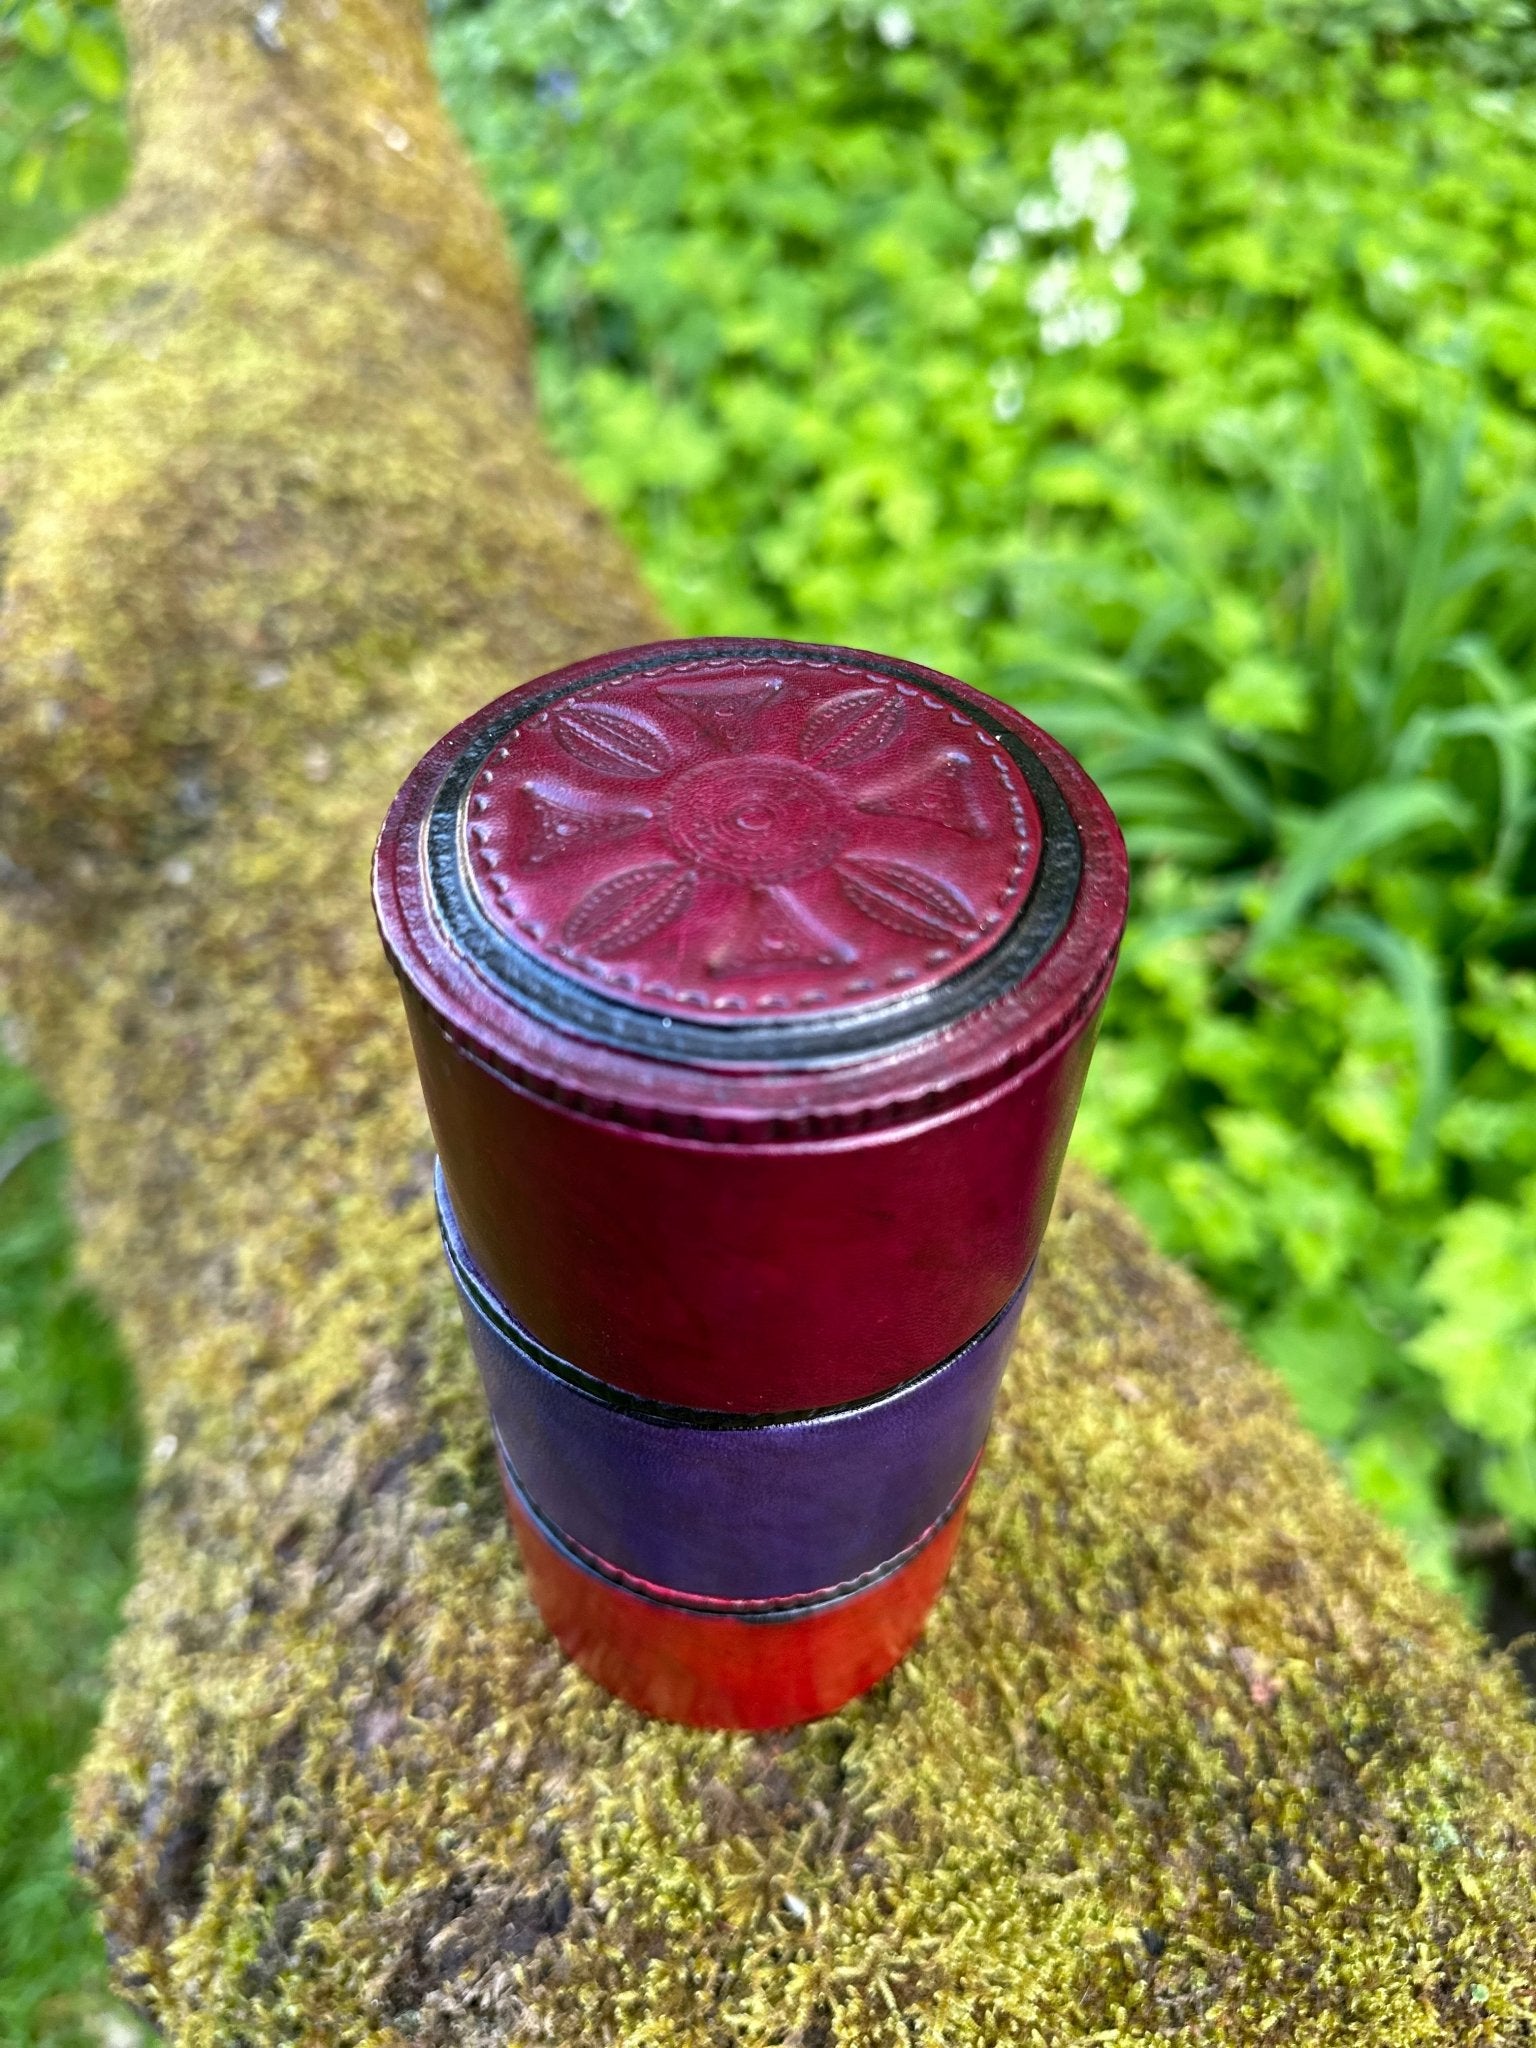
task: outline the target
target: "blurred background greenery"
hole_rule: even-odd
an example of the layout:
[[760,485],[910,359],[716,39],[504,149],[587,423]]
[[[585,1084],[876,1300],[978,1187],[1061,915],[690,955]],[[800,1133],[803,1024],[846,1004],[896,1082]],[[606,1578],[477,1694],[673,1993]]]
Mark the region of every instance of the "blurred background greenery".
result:
[[101,1312],[71,1280],[61,1134],[40,1096],[13,1065],[0,1069],[0,2041],[7,2048],[78,2048],[132,2048],[144,2037],[107,1999],[100,1939],[73,1881],[67,1779],[90,1733],[100,1706],[100,1663],[130,1577],[131,1523],[139,1450],[129,1369]]
[[[1011,697],[1070,743],[1110,790],[1136,857],[1136,908],[1077,1140],[1171,1249],[1200,1269],[1367,1497],[1404,1530],[1423,1570],[1481,1600],[1508,1634],[1532,1611],[1536,1491],[1536,313],[1536,27],[1513,0],[859,0],[445,0],[434,31],[444,89],[506,215],[527,280],[550,432],[634,544],[683,630],[781,633],[896,649]],[[0,2030],[63,2043],[100,1982],[67,1903],[63,1791],[36,1788],[83,1740],[126,1556],[133,1435],[121,1363],[66,1276],[51,1145],[0,1175],[0,1569],[6,1573],[0,1809],[19,1848],[0,1873]],[[27,256],[116,189],[125,163],[122,50],[109,11],[64,0],[0,1],[0,258]],[[43,1113],[15,1075],[0,1096],[0,1145],[19,1145]]]
[[125,57],[115,15],[109,7],[69,0],[0,0],[0,233],[0,262],[13,262],[39,252],[82,216],[116,196],[127,168],[127,137],[122,105],[126,81]]

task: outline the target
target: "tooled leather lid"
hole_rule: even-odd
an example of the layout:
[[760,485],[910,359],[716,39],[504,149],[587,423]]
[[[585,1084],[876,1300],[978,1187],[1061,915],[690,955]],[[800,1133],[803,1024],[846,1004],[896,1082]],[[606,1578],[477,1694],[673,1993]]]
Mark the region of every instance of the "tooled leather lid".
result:
[[375,853],[375,903],[395,967],[458,1044],[513,1081],[602,1117],[719,1140],[827,1135],[909,1120],[975,1094],[1034,1058],[1093,1006],[1106,981],[1125,916],[1125,852],[1107,805],[1069,755],[1019,714],[931,670],[859,651],[769,641],[697,640],[657,644],[597,658],[526,684],[464,721],[423,759],[394,802]]

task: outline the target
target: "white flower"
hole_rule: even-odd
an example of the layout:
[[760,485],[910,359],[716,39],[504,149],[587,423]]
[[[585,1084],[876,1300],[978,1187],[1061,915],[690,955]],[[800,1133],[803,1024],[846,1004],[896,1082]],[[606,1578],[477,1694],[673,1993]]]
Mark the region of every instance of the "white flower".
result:
[[1055,195],[1026,195],[1016,208],[1015,219],[1020,230],[1027,235],[1048,235],[1086,223],[1091,227],[1096,246],[1107,254],[1124,236],[1134,204],[1134,186],[1128,174],[1129,150],[1122,137],[1108,130],[1092,132],[1080,138],[1061,137],[1052,147],[1049,170]]
[[[1135,294],[1145,281],[1142,263],[1134,253],[1120,248],[1136,201],[1129,170],[1130,152],[1122,136],[1104,129],[1079,137],[1060,137],[1052,147],[1049,163],[1052,192],[1026,194],[1015,208],[1014,223],[1020,237],[1048,237],[1086,226],[1097,254],[1110,258],[1107,282],[1121,298]],[[1026,289],[1026,304],[1038,319],[1040,344],[1045,353],[1101,344],[1119,330],[1123,315],[1117,299],[1092,290],[1079,255],[1061,249],[1044,263]],[[985,282],[994,282],[995,266]]]
[[916,30],[912,16],[903,6],[889,5],[880,9],[875,18],[877,36],[889,48],[898,50],[907,48],[915,38]]
[[1058,353],[1077,346],[1096,346],[1111,338],[1120,326],[1122,315],[1118,305],[1106,299],[1084,298],[1070,303],[1057,313],[1041,318],[1039,343],[1046,354]]
[[1022,233],[1032,236],[1047,235],[1073,223],[1064,215],[1059,198],[1034,195],[1020,201],[1015,213],[1016,225]]
[[1060,311],[1070,300],[1078,283],[1080,271],[1077,259],[1068,255],[1059,255],[1050,259],[1031,282],[1026,293],[1026,302],[1031,310],[1043,319]]
[[995,364],[988,373],[988,380],[992,388],[992,408],[995,418],[1003,424],[1011,423],[1023,410],[1027,378],[1015,362],[1006,361]]
[[970,274],[971,287],[978,293],[986,293],[996,281],[1000,269],[1020,255],[1022,248],[1021,238],[1015,229],[1006,225],[988,230],[981,237]]
[[1026,302],[1039,320],[1040,346],[1045,353],[1057,353],[1073,347],[1099,345],[1119,330],[1122,317],[1120,307],[1112,300],[1089,293],[1083,287],[1081,267],[1075,257],[1059,255],[1051,259],[1033,279],[1026,293]]
[[1122,321],[1121,309],[1112,301],[1097,298],[1083,301],[1078,316],[1085,346],[1096,346],[1110,339],[1120,328]]
[[1097,212],[1093,216],[1093,236],[1096,246],[1106,253],[1114,248],[1122,238],[1127,228],[1135,196],[1129,182],[1122,179],[1112,185],[1106,185],[1097,196]]
[[1105,188],[1125,178],[1129,162],[1129,151],[1123,139],[1112,131],[1094,131],[1080,138],[1061,138],[1051,147],[1050,166],[1052,180],[1063,201],[1074,210],[1076,219],[1096,218],[1096,198]]

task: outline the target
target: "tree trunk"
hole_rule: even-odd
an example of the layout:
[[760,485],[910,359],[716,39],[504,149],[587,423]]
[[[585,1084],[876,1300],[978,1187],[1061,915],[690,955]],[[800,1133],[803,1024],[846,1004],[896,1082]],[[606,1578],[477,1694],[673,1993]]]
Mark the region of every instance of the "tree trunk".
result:
[[530,401],[527,334],[497,226],[438,108],[413,0],[130,0],[138,171],[124,204],[9,284],[0,319],[0,481],[6,512],[0,811],[7,902],[0,956],[24,1048],[71,1118],[88,1268],[135,1352],[152,1448],[140,1528],[141,1577],[113,1663],[109,1709],[79,1784],[78,1833],[126,1988],[176,2041],[218,2048],[285,2042],[772,2044],[1513,2041],[1536,2025],[1532,1738],[1514,1678],[1360,1511],[1194,1285],[1155,1256],[1109,1196],[1069,1177],[954,1579],[918,1656],[872,1697],[827,1723],[773,1739],[710,1736],[643,1722],[564,1667],[534,1616],[502,1524],[490,1447],[433,1232],[427,1129],[366,897],[369,843],[403,770],[448,723],[531,673],[664,630],[627,559],[542,448]]

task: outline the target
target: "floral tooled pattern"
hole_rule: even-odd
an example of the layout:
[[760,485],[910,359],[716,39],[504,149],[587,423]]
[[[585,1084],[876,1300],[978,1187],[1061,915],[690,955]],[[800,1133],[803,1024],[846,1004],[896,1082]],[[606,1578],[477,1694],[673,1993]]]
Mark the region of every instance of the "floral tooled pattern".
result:
[[464,822],[470,867],[487,910],[516,941],[582,979],[653,1009],[742,1019],[855,1006],[921,988],[955,972],[994,945],[1025,898],[1038,856],[1036,812],[1019,769],[995,738],[954,705],[917,687],[840,665],[731,663],[665,669],[596,684],[516,725],[470,788]]

